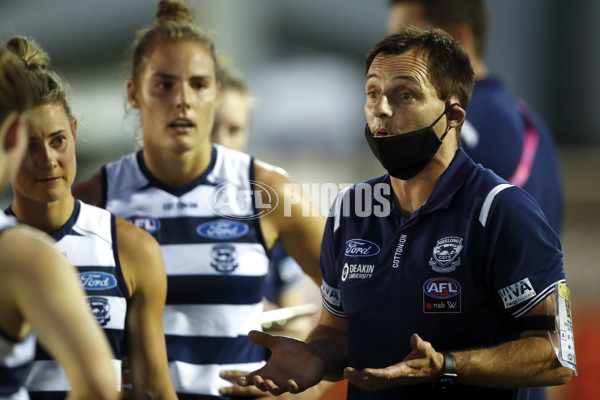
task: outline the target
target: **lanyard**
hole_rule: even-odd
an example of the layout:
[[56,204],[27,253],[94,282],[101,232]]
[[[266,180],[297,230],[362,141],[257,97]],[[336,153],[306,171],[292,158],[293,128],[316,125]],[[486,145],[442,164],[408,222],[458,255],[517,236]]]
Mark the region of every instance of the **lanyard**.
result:
[[539,134],[528,110],[524,102],[520,100],[518,104],[519,111],[524,121],[525,127],[523,138],[523,149],[519,163],[513,174],[508,180],[509,183],[522,188],[527,182],[530,176],[537,150],[539,139]]

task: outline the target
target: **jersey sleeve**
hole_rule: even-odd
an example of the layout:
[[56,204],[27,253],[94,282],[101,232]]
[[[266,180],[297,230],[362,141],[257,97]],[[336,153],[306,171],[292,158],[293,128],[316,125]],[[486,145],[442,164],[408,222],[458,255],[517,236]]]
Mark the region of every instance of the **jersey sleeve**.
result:
[[548,223],[536,202],[522,189],[507,185],[501,185],[503,189],[490,192],[493,198],[489,202],[487,211],[485,201],[481,213],[490,212],[485,219],[480,218],[480,222],[484,225],[487,237],[488,257],[487,264],[491,266],[490,272],[493,286],[499,306],[515,318],[525,314],[552,292],[559,282],[564,283],[565,277],[560,240]]

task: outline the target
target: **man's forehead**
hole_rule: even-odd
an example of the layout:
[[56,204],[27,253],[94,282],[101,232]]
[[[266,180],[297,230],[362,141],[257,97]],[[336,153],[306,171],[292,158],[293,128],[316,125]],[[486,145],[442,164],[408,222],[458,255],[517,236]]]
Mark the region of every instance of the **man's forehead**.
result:
[[428,81],[428,68],[427,61],[423,52],[411,49],[405,53],[392,55],[388,54],[380,53],[374,58],[369,68],[366,79],[375,78],[383,76],[402,76],[411,77],[416,80],[421,82]]

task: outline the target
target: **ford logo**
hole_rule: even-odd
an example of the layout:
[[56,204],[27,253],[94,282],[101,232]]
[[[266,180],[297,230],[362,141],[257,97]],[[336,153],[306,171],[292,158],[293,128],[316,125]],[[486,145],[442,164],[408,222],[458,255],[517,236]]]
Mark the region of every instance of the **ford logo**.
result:
[[95,271],[90,271],[81,273],[80,274],[81,284],[85,290],[107,290],[116,287],[117,283],[116,278],[112,275],[107,273]]
[[367,240],[361,239],[350,239],[346,243],[345,255],[351,257],[363,257],[372,256],[378,254],[380,250],[379,246],[374,243]]
[[453,297],[459,294],[461,290],[461,286],[456,280],[448,278],[432,278],[425,282],[423,286],[423,290],[432,297],[439,299],[444,299]]
[[240,222],[222,219],[214,221],[207,222],[200,225],[196,228],[196,231],[200,236],[211,239],[221,239],[221,240],[237,238],[244,236],[249,232],[249,228],[247,224]]

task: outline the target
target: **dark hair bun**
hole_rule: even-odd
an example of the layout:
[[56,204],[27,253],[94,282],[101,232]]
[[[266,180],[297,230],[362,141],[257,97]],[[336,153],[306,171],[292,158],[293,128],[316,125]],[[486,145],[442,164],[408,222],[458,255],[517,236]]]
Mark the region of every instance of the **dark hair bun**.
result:
[[189,10],[187,6],[183,3],[176,0],[160,0],[156,14],[157,22],[160,25],[171,22],[180,23],[192,23],[193,19]]

